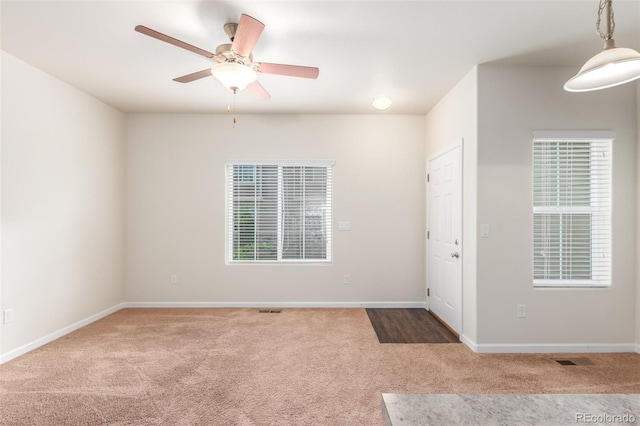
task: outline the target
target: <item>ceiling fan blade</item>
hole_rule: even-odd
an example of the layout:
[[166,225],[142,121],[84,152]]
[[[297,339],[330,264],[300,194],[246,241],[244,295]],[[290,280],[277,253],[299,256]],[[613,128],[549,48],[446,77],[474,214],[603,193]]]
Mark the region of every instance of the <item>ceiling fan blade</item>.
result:
[[312,67],[280,64],[264,63],[256,63],[258,72],[269,74],[273,74],[297,77],[313,79],[317,78],[319,74],[319,69],[316,67]]
[[247,86],[247,87],[253,96],[258,100],[265,100],[270,98],[271,96],[270,95],[262,85],[256,80]]
[[187,50],[200,55],[204,56],[208,58],[213,58],[215,54],[187,43],[141,25],[137,25],[135,28],[136,31],[149,36],[168,43]]
[[206,68],[206,69],[196,72],[179,77],[173,79],[174,81],[182,83],[186,83],[190,82],[207,77],[212,76],[211,69],[212,68]]
[[265,27],[263,23],[248,15],[242,14],[233,40],[231,50],[237,54],[246,57],[250,55],[264,28]]

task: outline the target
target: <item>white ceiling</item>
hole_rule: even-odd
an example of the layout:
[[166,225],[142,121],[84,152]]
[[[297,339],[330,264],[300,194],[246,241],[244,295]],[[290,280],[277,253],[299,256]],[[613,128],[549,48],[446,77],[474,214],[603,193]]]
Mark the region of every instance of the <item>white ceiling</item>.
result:
[[[228,95],[224,88],[212,77],[185,84],[173,82],[172,78],[206,68],[209,63],[205,58],[133,31],[139,23],[212,52],[217,45],[229,42],[222,25],[227,22],[237,22],[243,12],[263,22],[266,27],[253,52],[255,61],[314,66],[320,67],[320,77],[315,80],[260,74],[258,79],[273,97],[266,101],[255,101],[247,91],[239,93],[236,99],[237,111],[249,113],[313,113],[372,114],[371,99],[379,93],[393,97],[394,104],[385,114],[424,114],[476,64],[492,62],[546,66],[566,65],[570,67],[567,78],[577,71],[587,59],[600,50],[601,42],[595,31],[598,0],[502,1],[170,1],[1,1],[1,48],[6,51],[124,112],[218,113],[227,111]],[[616,22],[615,35],[619,46],[640,49],[640,0],[615,0],[614,5]]]

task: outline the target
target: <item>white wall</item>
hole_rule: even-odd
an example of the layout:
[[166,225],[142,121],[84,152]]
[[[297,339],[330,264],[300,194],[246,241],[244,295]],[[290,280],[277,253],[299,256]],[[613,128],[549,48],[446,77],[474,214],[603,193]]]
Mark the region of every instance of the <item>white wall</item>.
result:
[[120,303],[123,299],[124,201],[123,180],[124,116],[108,106],[2,51],[2,84],[1,225],[2,233],[1,310],[14,308],[15,322],[2,326],[1,354],[5,354]]
[[[602,91],[579,94],[563,92],[562,85],[576,70],[572,68],[533,68],[480,65],[478,69],[478,223],[491,224],[491,237],[478,240],[477,276],[478,344],[591,344],[628,345],[636,340],[635,264],[636,256],[635,236],[636,204],[635,199],[636,115],[636,91],[632,84]],[[613,155],[613,172],[612,287],[604,289],[536,289],[532,288],[531,149],[532,132],[537,129],[611,129],[617,132]],[[527,318],[516,319],[516,304],[527,304]]]
[[425,117],[426,160],[442,151],[446,146],[463,139],[463,228],[462,245],[463,315],[462,336],[475,341],[477,332],[476,325],[476,243],[476,205],[477,189],[476,185],[477,165],[477,68],[475,67],[434,106]]
[[636,240],[636,323],[636,352],[640,352],[640,240],[637,236],[638,231],[640,231],[640,82],[636,82],[636,91],[637,95],[636,110],[637,112],[636,125],[637,138],[636,149],[636,219],[637,217],[635,230]]
[[[636,156],[637,160],[636,165],[636,217],[637,217],[635,233],[637,235],[638,231],[640,231],[640,80],[636,80],[636,93],[637,97],[636,106],[637,115],[636,122],[637,141],[636,148]],[[636,273],[636,352],[640,353],[640,239],[636,237],[636,266],[637,264]],[[640,22],[640,7],[638,13],[638,18]],[[638,37],[639,46],[640,44],[640,31]]]
[[[176,302],[273,304],[318,303],[424,302],[424,228],[425,205],[424,120],[422,116],[336,116],[254,115],[240,116],[235,129],[229,115],[129,115],[127,120],[126,174],[127,202],[126,231],[126,302]],[[230,159],[334,159],[334,262],[327,265],[225,265],[225,161]],[[351,221],[351,231],[337,231],[337,221]],[[170,284],[170,274],[178,274],[179,284]],[[351,286],[342,283],[345,274],[351,275]]]

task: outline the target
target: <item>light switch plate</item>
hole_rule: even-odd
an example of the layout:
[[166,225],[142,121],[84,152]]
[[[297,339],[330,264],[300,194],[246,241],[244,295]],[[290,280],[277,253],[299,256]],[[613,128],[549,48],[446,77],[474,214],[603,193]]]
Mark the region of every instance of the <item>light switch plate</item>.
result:
[[341,231],[349,231],[350,229],[350,222],[346,221],[342,221],[338,222],[338,230]]
[[483,238],[488,238],[490,233],[490,228],[489,224],[480,224],[480,237]]
[[5,309],[3,313],[3,322],[4,324],[8,324],[13,322],[15,318],[14,315],[14,309]]

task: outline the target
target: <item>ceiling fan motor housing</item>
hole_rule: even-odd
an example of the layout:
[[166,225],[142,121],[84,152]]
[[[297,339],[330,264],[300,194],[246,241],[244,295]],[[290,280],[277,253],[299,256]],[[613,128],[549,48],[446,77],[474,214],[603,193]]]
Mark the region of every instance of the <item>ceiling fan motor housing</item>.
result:
[[232,44],[221,44],[216,49],[216,59],[220,62],[234,62],[239,63],[245,65],[250,65],[253,61],[253,57],[251,53],[248,57],[243,57],[237,54],[232,51]]

